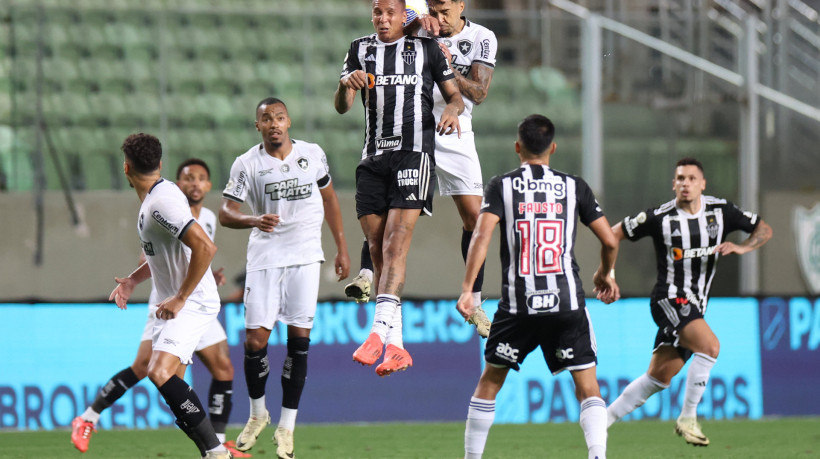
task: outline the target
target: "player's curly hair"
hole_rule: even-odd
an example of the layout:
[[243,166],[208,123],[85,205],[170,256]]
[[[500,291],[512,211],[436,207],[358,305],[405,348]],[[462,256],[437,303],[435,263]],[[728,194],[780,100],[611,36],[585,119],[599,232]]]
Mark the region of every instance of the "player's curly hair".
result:
[[162,148],[159,139],[149,134],[144,133],[130,134],[124,141],[121,148],[130,164],[138,174],[147,174],[159,169],[162,155]]

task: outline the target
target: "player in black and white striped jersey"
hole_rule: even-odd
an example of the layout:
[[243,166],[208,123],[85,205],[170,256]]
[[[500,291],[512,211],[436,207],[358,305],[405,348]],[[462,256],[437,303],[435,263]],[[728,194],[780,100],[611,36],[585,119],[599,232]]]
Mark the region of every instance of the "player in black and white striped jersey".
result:
[[[702,164],[694,158],[684,158],[677,162],[673,183],[676,199],[628,218],[612,227],[617,239],[634,241],[647,236],[652,237],[657,259],[657,280],[651,296],[651,311],[654,320],[659,327],[648,371],[628,385],[623,392],[608,408],[608,421],[610,425],[643,404],[649,396],[668,387],[672,379],[682,368],[688,359],[694,355],[687,376],[684,404],[676,425],[676,432],[692,445],[707,446],[710,440],[702,433],[696,419],[696,410],[719,352],[719,341],[704,319],[709,293],[719,256],[733,253],[742,254],[759,248],[772,237],[772,229],[757,214],[743,211],[727,200],[703,195],[706,185]],[[752,234],[744,242],[737,244],[725,240],[728,234],[738,229]]]
[[520,122],[515,147],[522,164],[520,168],[492,179],[486,187],[480,215],[468,252],[466,273],[457,307],[462,316],[469,317],[476,307],[472,290],[474,277],[485,259],[494,228],[500,223],[501,229],[502,296],[492,323],[485,350],[486,365],[470,402],[465,435],[465,459],[481,458],[495,411],[495,400],[511,368],[517,370],[526,356],[540,346],[548,366],[554,375],[566,369],[571,372],[581,406],[580,423],[585,435],[590,458],[604,459],[606,450],[606,409],[596,378],[596,344],[574,255],[574,247],[578,220],[590,228],[602,244],[601,263],[592,279],[600,300],[610,303],[620,298],[613,269],[619,245],[589,186],[581,178],[550,169],[549,161],[556,148],[553,138],[555,130],[551,121],[542,115],[531,115]]
[[[430,0],[429,5],[423,0],[406,0],[408,23],[404,33],[435,38],[450,65],[463,98],[465,110],[459,117],[460,135],[455,134],[435,136],[436,148],[435,154],[436,172],[440,194],[452,197],[462,221],[461,235],[461,251],[464,258],[479,214],[484,182],[472,127],[472,109],[487,98],[496,60],[497,40],[492,31],[463,17],[465,5],[464,0]],[[372,272],[372,264],[366,244],[362,249],[362,268],[357,276],[345,288],[345,294],[359,303],[368,301]],[[474,324],[482,337],[487,337],[491,323],[479,305],[474,316],[467,321]],[[480,304],[484,273],[483,267],[478,273],[473,289],[476,300]],[[434,88],[434,116],[439,116],[445,104],[440,92]]]
[[[382,354],[385,344],[384,362],[377,367],[377,374],[383,376],[408,368],[413,361],[403,346],[400,327],[388,336],[391,325],[401,323],[400,297],[406,277],[406,258],[415,224],[421,212],[431,213],[435,180],[434,167],[435,133],[448,134],[460,132],[458,116],[464,111],[464,104],[453,74],[437,44],[432,39],[405,36],[402,29],[407,17],[404,0],[373,0],[372,20],[377,33],[352,41],[334,98],[335,109],[340,113],[349,112],[359,91],[365,110],[366,129],[362,158],[356,170],[356,201],[357,215],[368,243],[374,266],[374,283],[377,287],[376,313],[370,335],[353,355],[354,360],[364,365],[373,365]],[[447,104],[438,120],[433,115],[433,84],[439,87]]]

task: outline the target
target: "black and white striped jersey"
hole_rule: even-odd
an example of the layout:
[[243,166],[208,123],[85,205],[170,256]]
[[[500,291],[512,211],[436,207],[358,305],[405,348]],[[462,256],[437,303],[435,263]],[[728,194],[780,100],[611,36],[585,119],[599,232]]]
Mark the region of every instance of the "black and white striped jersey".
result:
[[725,241],[728,234],[737,230],[752,232],[760,220],[757,214],[745,212],[729,201],[709,196],[701,196],[701,211],[693,215],[677,207],[675,200],[624,219],[622,227],[627,237],[631,242],[647,236],[652,236],[657,262],[657,280],[651,296],[654,300],[685,298],[705,312],[710,287],[714,276],[719,255],[714,249]]
[[543,315],[582,309],[585,305],[585,298],[574,253],[578,219],[586,226],[604,215],[591,189],[581,178],[553,170],[546,166],[525,164],[518,169],[492,179],[486,187],[481,212],[489,212],[500,217],[501,235],[500,255],[502,266],[502,295],[498,307],[514,315]]
[[353,41],[346,57],[341,77],[360,69],[367,74],[368,86],[361,91],[362,102],[365,109],[366,128],[362,158],[379,154],[388,150],[403,150],[433,154],[435,149],[435,127],[437,122],[433,114],[433,88],[435,84],[455,77],[436,42],[429,38],[405,36],[392,43],[380,42],[375,33]]

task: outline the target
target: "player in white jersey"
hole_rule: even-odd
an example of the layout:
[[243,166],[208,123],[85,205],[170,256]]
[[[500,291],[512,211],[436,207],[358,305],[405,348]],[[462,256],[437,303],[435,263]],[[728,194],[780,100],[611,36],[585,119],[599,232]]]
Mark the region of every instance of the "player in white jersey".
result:
[[[223,226],[237,229],[252,228],[248,243],[244,302],[246,335],[244,368],[250,401],[250,418],[236,441],[237,450],[246,451],[253,447],[259,435],[271,419],[265,401],[265,386],[269,372],[267,352],[268,339],[277,320],[287,325],[287,356],[283,366],[281,381],[283,395],[279,423],[273,438],[277,445],[277,455],[281,458],[293,458],[293,434],[298,407],[306,377],[310,333],[316,311],[321,263],[324,259],[321,243],[322,221],[327,221],[337,246],[334,267],[339,280],[346,278],[349,270],[349,261],[338,200],[333,187],[324,151],[318,145],[291,139],[288,131],[291,123],[285,103],[275,97],[261,100],[256,109],[256,127],[262,137],[262,143],[255,145],[236,159],[231,169],[230,179],[224,191],[218,219]],[[250,207],[250,215],[241,211],[242,202]]]
[[[463,17],[465,4],[463,0],[432,0],[428,1],[407,1],[408,26],[404,32],[418,31],[419,35],[435,37],[452,70],[463,99],[465,109],[459,116],[461,135],[452,134],[435,136],[435,160],[439,189],[441,196],[452,196],[463,223],[461,238],[462,257],[466,260],[467,250],[478,217],[483,188],[483,180],[472,129],[471,114],[473,107],[483,102],[487,96],[494,69],[497,46],[497,39],[492,31]],[[368,301],[372,275],[372,262],[367,248],[362,249],[362,270],[345,289],[346,295],[358,301]],[[487,337],[490,323],[480,305],[469,321],[477,326],[480,335]],[[435,86],[433,113],[437,120],[442,114],[446,103],[439,89]],[[474,283],[473,290],[476,304],[480,304],[481,290],[483,285],[484,269],[482,264]],[[419,18],[415,23],[410,17]]]
[[151,358],[148,367],[148,377],[157,388],[175,415],[177,425],[195,442],[201,455],[207,458],[232,458],[231,454],[220,442],[202,404],[190,386],[182,378],[198,342],[216,318],[220,305],[216,283],[210,272],[210,264],[216,252],[216,246],[194,218],[186,197],[174,183],[160,177],[162,148],[158,138],[141,133],[128,136],[122,146],[125,157],[124,174],[142,202],[137,222],[138,233],[147,261],[126,278],[114,278],[118,284],[109,297],[124,310],[135,286],[150,277],[156,287],[160,300],[156,313],[158,320],[153,329]]
[[[157,304],[162,300],[152,284],[148,315],[136,357],[132,365],[119,372],[108,381],[90,406],[72,422],[72,441],[75,447],[82,452],[87,451],[91,435],[103,411],[112,405],[132,387],[147,376],[149,362],[151,357],[153,329],[159,320],[156,316]],[[226,333],[219,321],[215,320],[203,335],[196,347],[195,351],[213,376],[209,391],[208,408],[211,422],[221,443],[225,443],[225,431],[232,405],[232,393],[233,367],[229,356]],[[214,213],[203,206],[203,199],[212,186],[208,165],[200,159],[192,158],[182,162],[177,169],[177,184],[186,197],[194,217],[213,242],[215,236],[216,218]],[[226,283],[221,269],[212,271],[218,286]],[[146,262],[145,254],[141,252],[139,266]],[[238,451],[232,451],[236,457],[246,457]],[[225,447],[232,450],[232,442],[228,442]]]

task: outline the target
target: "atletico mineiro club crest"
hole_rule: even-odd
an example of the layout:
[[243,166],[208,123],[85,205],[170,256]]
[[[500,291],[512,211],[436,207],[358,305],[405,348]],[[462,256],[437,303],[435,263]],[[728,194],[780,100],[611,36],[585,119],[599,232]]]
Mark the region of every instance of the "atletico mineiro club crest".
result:
[[820,203],[817,203],[811,210],[798,206],[794,209],[793,225],[796,244],[797,256],[802,273],[810,292],[815,295],[820,294]]

